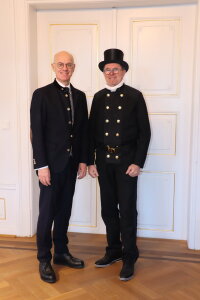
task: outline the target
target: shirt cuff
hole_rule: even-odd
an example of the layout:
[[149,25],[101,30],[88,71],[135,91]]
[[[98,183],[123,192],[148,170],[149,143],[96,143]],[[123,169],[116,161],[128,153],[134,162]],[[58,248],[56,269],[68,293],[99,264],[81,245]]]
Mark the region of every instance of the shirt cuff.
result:
[[38,170],[48,168],[48,166],[46,166],[39,168],[33,170]]

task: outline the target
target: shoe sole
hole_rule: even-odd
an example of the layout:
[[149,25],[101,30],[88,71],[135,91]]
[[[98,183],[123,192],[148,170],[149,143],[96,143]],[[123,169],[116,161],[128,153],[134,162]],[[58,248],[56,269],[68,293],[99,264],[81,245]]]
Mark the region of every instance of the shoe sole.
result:
[[99,265],[95,264],[96,267],[99,268],[103,268],[111,265],[114,264],[114,263],[122,260],[122,258],[121,258],[114,260],[108,264],[103,265]]
[[46,282],[47,283],[54,283],[58,280],[47,280],[41,277],[40,277],[42,281]]
[[127,277],[120,277],[118,278],[122,281],[128,281],[132,279],[134,275],[132,275],[126,278]]
[[53,263],[57,265],[61,265],[76,269],[81,269],[85,267],[84,265],[82,266],[72,266],[64,263],[56,262],[54,261]]

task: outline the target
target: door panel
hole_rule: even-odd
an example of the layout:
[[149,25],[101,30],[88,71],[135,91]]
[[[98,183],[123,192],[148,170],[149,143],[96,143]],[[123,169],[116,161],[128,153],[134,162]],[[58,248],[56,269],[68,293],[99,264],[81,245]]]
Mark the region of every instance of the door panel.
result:
[[[51,12],[42,11],[37,13],[38,37],[38,86],[43,86],[54,80],[54,74],[51,69],[50,65],[53,60],[53,55],[60,50],[65,50],[71,52],[74,56],[76,67],[71,81],[74,86],[84,91],[87,95],[88,107],[90,109],[92,99],[95,92],[104,86],[103,80],[98,68],[99,57],[103,52],[106,47],[112,47],[112,37],[113,15],[112,10],[100,10],[76,11],[71,10],[69,11],[57,11]],[[96,233],[105,231],[104,225],[101,219],[100,212],[99,190],[97,180],[91,179],[88,174],[83,180],[77,180],[70,223],[70,230],[81,232],[92,232]]]
[[73,74],[72,83],[79,88],[86,92],[87,95],[90,99],[96,91],[104,84],[100,72],[98,72],[98,62],[102,54],[106,47],[112,47],[112,41],[113,15],[112,10],[72,10],[68,11],[57,11],[52,12],[40,11],[37,14],[38,36],[38,85],[44,85],[50,82],[55,77],[51,70],[50,64],[52,61],[54,53],[63,49],[72,53],[75,59],[76,67],[75,73]]
[[142,91],[146,99],[151,123],[152,137],[145,167],[139,179],[138,206],[139,218],[138,235],[150,237],[167,238],[186,239],[187,229],[188,184],[189,180],[188,172],[190,164],[189,159],[191,123],[192,75],[195,21],[195,6],[174,6],[172,7],[162,7],[130,9],[119,9],[117,16],[117,38],[117,46],[125,50],[125,57],[129,58],[130,71],[127,75],[127,82]]
[[156,96],[163,95],[165,96],[176,95],[178,91],[178,80],[179,54],[179,39],[180,35],[179,30],[180,24],[180,20],[173,18],[166,20],[163,16],[163,20],[142,20],[138,19],[131,21],[132,45],[132,51],[131,49],[132,59],[132,78],[131,83],[140,89],[148,96]]
[[[88,95],[92,95],[97,84],[97,78],[95,70],[97,63],[98,43],[98,24],[62,24],[51,24],[50,29],[51,53],[57,53],[61,49],[65,49],[67,48],[69,52],[73,54],[76,64],[76,70],[73,76],[73,82],[76,82],[78,84],[78,88],[85,91]],[[54,74],[52,71],[52,81],[54,78]],[[88,76],[82,76],[85,72]],[[80,51],[82,54],[80,57]],[[81,58],[84,57],[84,59]]]

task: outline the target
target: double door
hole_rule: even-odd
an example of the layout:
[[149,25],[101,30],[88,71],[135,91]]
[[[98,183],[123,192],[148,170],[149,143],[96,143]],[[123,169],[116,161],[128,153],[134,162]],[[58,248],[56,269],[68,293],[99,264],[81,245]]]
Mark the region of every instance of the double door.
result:
[[[103,60],[103,51],[109,48],[120,48],[124,53],[124,58],[129,64],[129,70],[126,75],[125,82],[143,92],[147,104],[152,130],[152,137],[145,166],[139,178],[138,189],[138,235],[148,237],[186,239],[187,231],[189,178],[191,121],[192,100],[192,76],[194,44],[195,10],[194,4],[185,6],[107,9],[89,10],[37,11],[38,62],[38,86],[46,85],[54,79],[54,75],[51,69],[51,63],[56,52],[66,50],[72,53],[75,59],[76,68],[72,78],[72,85],[86,92],[89,111],[91,106],[93,96],[95,92],[104,87],[104,78],[98,67],[99,61]],[[77,180],[70,226],[71,231],[94,233],[104,233],[105,229],[101,219],[100,200],[98,182],[87,175],[83,180]]]

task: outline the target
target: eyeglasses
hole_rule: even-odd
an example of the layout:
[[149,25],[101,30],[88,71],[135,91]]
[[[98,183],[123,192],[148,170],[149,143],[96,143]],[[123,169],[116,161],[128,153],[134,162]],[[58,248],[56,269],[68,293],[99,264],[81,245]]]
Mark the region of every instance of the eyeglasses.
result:
[[107,68],[102,71],[107,75],[109,75],[112,71],[112,73],[116,74],[120,73],[118,72],[122,70],[123,69],[115,68],[111,69]]
[[56,65],[58,69],[63,69],[65,65],[65,67],[71,69],[75,66],[74,65],[73,63],[67,63],[65,64],[61,62],[57,62],[59,63],[52,63]]

